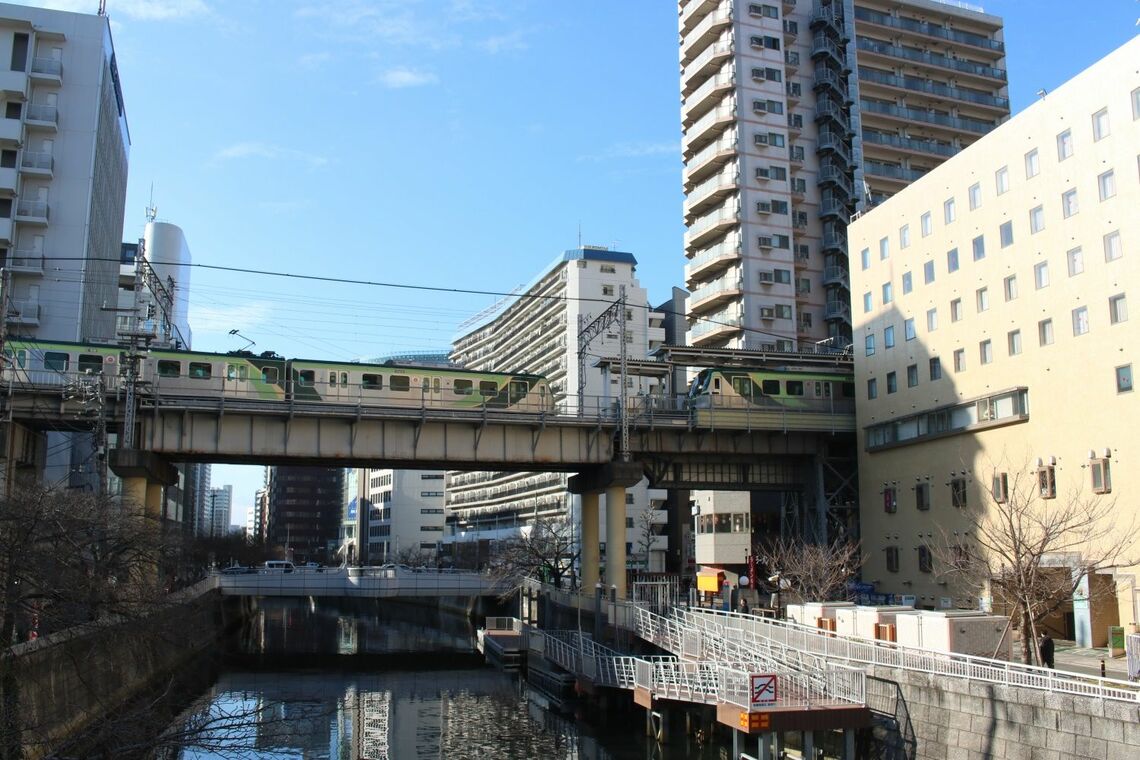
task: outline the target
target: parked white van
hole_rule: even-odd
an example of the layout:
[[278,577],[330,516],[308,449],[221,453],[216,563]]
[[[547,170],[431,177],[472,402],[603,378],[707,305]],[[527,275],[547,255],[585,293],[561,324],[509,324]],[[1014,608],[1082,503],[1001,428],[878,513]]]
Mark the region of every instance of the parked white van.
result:
[[293,563],[289,561],[270,560],[265,562],[261,569],[267,571],[290,573],[294,571],[295,567]]

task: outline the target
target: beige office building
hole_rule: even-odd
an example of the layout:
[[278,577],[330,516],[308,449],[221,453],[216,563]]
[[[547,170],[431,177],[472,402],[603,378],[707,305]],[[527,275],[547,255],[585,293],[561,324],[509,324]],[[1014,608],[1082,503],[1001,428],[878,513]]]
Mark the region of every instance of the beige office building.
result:
[[[1140,298],[1140,113],[1140,39],[1134,39],[968,148],[850,226],[860,457],[861,531],[867,558],[863,577],[883,592],[914,595],[922,607],[973,606],[986,603],[946,584],[936,546],[971,544],[961,506],[991,505],[1026,483],[1033,498],[1113,500],[1121,529],[1139,515],[1140,401],[1133,389],[1133,366],[1140,367],[1140,321],[1129,317],[1128,302]],[[1077,640],[1103,644],[1108,625],[1140,622],[1136,567],[1120,567],[1085,581],[1074,596],[1070,631]],[[1115,586],[1115,600],[1088,602],[1089,583],[1096,589]],[[1072,564],[1073,557],[1055,557],[1057,565]]]
[[1001,123],[1008,115],[1001,19],[968,4],[915,0],[719,0],[679,0],[679,20],[686,285],[688,289],[689,343],[694,346],[789,351],[829,338],[845,345],[851,334],[846,226],[853,211],[889,197]]

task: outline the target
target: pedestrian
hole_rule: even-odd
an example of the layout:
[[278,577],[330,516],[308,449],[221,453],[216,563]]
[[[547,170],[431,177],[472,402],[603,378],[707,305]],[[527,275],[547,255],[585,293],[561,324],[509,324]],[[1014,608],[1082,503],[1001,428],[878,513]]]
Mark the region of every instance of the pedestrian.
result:
[[744,615],[749,614],[750,608],[747,599],[741,596],[739,606],[739,612]]
[[1050,669],[1054,669],[1054,653],[1055,647],[1053,639],[1047,633],[1043,633],[1040,638],[1039,645],[1039,652],[1042,665]]

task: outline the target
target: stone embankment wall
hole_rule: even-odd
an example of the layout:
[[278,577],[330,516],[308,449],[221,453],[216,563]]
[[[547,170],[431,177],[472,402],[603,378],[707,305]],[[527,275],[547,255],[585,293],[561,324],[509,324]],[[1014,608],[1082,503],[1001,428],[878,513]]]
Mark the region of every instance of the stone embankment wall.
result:
[[22,746],[23,757],[32,760],[47,755],[56,744],[109,715],[203,649],[215,643],[229,626],[241,622],[246,612],[246,599],[222,597],[215,590],[191,597],[145,620],[89,625],[9,648],[0,665],[0,687],[4,708],[0,732],[5,755],[11,755],[17,742]]
[[984,758],[1041,758],[1051,760],[1119,760],[1134,756],[1140,744],[1140,702],[1126,703],[1045,691],[952,679],[933,675],[874,668],[872,676],[898,684],[896,716],[901,718],[900,730],[905,736],[907,718],[912,730],[917,760],[980,760]]

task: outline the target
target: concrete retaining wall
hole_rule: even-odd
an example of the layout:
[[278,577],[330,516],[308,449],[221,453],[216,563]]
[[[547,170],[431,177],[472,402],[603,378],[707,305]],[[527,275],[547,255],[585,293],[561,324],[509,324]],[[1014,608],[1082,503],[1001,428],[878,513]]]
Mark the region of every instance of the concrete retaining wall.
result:
[[876,668],[872,674],[881,679],[896,682],[913,730],[918,758],[936,760],[980,760],[984,758],[1047,758],[1051,760],[1118,760],[1133,756],[1140,744],[1140,703],[1125,703],[1019,688],[941,678],[931,675]]

